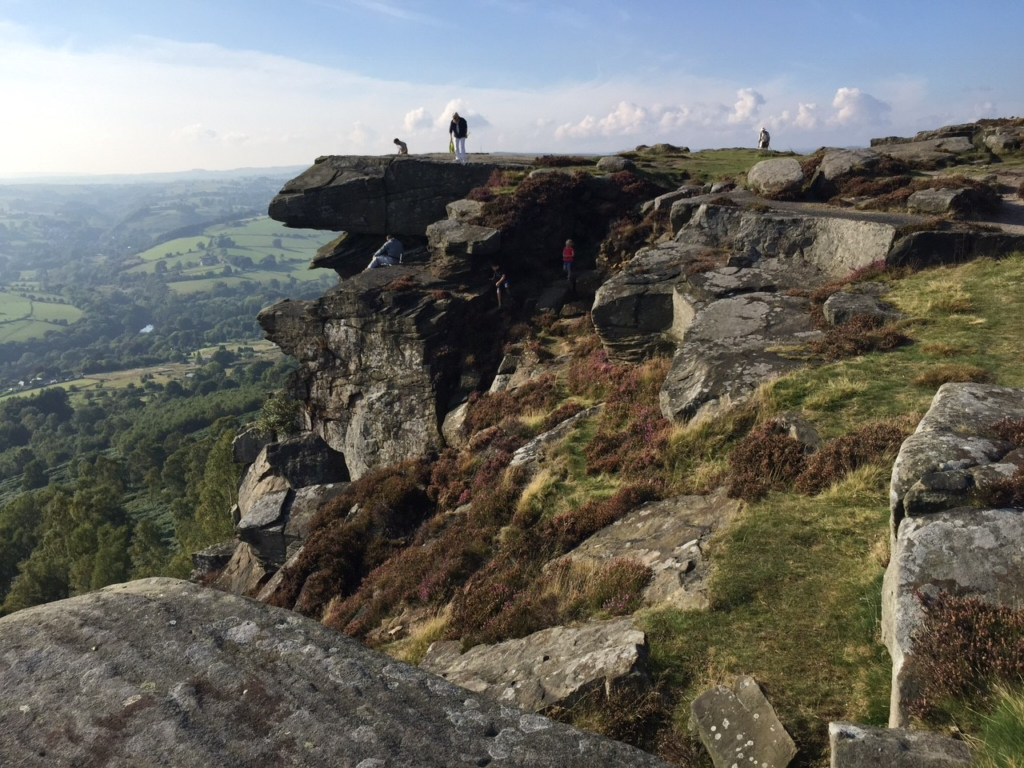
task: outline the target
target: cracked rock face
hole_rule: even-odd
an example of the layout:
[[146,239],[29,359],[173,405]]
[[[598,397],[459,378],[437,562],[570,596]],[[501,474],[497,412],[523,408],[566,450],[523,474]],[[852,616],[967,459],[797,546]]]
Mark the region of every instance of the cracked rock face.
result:
[[946,737],[937,733],[896,728],[878,728],[843,722],[833,722],[828,725],[832,768],[967,768],[971,763],[971,750],[965,742]]
[[605,621],[592,621],[578,627],[553,627],[525,637],[491,645],[479,645],[462,654],[459,641],[440,641],[432,644],[420,666],[456,684],[494,700],[537,712],[555,705],[570,706],[589,692],[600,691],[607,696],[622,688],[647,688],[650,684],[646,669],[648,648],[645,634],[634,628],[630,618]]
[[636,749],[482,698],[421,670],[396,661],[294,613],[172,579],[146,579],[26,610],[0,619],[0,684],[5,705],[0,708],[0,764],[30,768],[60,768],[81,765],[173,765],[179,767],[301,765],[313,768],[477,765],[588,768],[598,765],[665,766],[663,762]]
[[[451,296],[432,298],[430,289],[450,286],[435,279],[420,267],[395,267],[374,270],[339,284],[318,300],[297,302],[286,301],[262,311],[257,318],[271,340],[301,363],[290,385],[305,407],[310,429],[343,456],[353,479],[358,479],[371,468],[395,463],[439,449],[444,444],[440,429],[451,388],[457,384],[457,356],[450,353],[458,348],[464,304]],[[408,280],[409,289],[401,287]]]

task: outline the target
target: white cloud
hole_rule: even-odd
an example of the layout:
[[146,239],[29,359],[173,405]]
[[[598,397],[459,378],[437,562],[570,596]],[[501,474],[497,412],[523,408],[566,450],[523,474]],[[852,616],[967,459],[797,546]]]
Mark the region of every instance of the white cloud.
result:
[[840,87],[837,91],[831,105],[838,111],[829,121],[841,126],[879,126],[888,123],[888,116],[891,111],[891,105],[857,88]]
[[420,107],[406,113],[403,124],[406,132],[414,132],[431,128],[434,119],[424,107]]
[[817,104],[813,103],[800,103],[798,106],[798,114],[792,123],[797,127],[807,130],[813,130],[817,128],[819,124],[819,120],[817,112],[818,108]]
[[757,116],[760,107],[766,103],[764,96],[752,88],[744,88],[736,92],[737,100],[728,119],[729,124],[747,123]]
[[217,139],[217,132],[205,126],[201,123],[197,123],[183,127],[174,133],[175,137],[190,141],[212,141]]

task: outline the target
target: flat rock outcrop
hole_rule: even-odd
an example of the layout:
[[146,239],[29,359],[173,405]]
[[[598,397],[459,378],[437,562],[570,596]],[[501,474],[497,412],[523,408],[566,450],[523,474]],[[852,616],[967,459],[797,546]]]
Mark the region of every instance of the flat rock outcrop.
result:
[[966,743],[933,732],[892,728],[881,728],[865,726],[844,722],[833,722],[829,724],[831,768],[968,768],[971,763],[971,752]]
[[315,768],[480,765],[551,768],[607,766],[666,766],[661,760],[632,748],[470,693],[435,676],[382,655],[297,614],[172,579],[147,579],[19,612],[0,620],[0,683],[4,704],[0,709],[0,764],[28,768],[59,768],[88,765],[204,767],[216,764],[249,767],[298,764]]
[[618,558],[626,557],[637,560],[650,567],[655,574],[643,593],[644,603],[651,605],[667,605],[683,610],[707,608],[708,602],[706,579],[711,568],[706,548],[712,534],[729,523],[739,509],[741,503],[720,491],[708,496],[693,495],[647,503],[589,538],[564,557],[572,560],[604,564]]
[[747,675],[737,678],[732,688],[719,686],[699,696],[691,703],[691,721],[717,768],[730,768],[741,765],[756,766],[764,768],[786,768],[796,754],[796,746],[784,728],[755,680]]
[[446,217],[446,205],[464,197],[470,189],[483,185],[495,169],[526,168],[528,159],[498,156],[489,161],[475,161],[464,165],[432,156],[329,156],[318,158],[313,166],[286,184],[270,204],[269,216],[291,227],[341,231],[357,234],[409,236],[425,236],[428,225]]
[[477,646],[462,654],[459,641],[440,641],[432,644],[420,666],[456,684],[494,700],[538,712],[555,705],[570,706],[586,694],[597,691],[610,695],[618,689],[647,687],[650,683],[646,669],[648,650],[645,634],[634,628],[630,618],[587,623],[578,627],[556,627],[490,646]]
[[758,162],[752,167],[747,175],[747,184],[749,188],[758,194],[771,198],[792,196],[799,193],[803,184],[804,176],[799,162],[794,158],[777,158]]

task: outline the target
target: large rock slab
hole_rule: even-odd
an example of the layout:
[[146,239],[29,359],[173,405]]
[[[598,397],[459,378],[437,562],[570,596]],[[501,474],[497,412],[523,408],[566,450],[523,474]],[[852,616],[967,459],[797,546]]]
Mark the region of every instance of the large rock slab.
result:
[[645,687],[650,684],[646,669],[648,648],[645,634],[634,628],[629,618],[587,623],[578,627],[553,627],[525,637],[488,646],[477,646],[461,654],[459,641],[442,641],[432,644],[421,664],[422,668],[436,673],[456,684],[494,700],[538,712],[555,705],[568,706],[594,690],[609,695],[621,688]]
[[471,224],[459,219],[446,219],[429,225],[427,229],[428,246],[430,253],[430,271],[436,277],[448,280],[456,280],[483,273],[488,267],[488,257],[498,253],[501,245],[500,231],[492,228]]
[[0,764],[28,768],[173,765],[177,767],[303,765],[312,768],[382,768],[389,765],[446,768],[455,765],[591,768],[597,765],[657,767],[667,764],[635,749],[475,695],[430,674],[396,661],[294,613],[175,580],[147,579],[19,612],[0,619]]
[[699,696],[691,705],[692,721],[716,768],[730,768],[741,765],[765,768],[786,768],[796,754],[796,747],[754,679],[748,676],[740,676],[731,689],[721,685]]
[[472,188],[483,185],[495,169],[527,167],[529,158],[503,157],[497,162],[475,162],[463,165],[427,156],[329,156],[318,158],[313,166],[286,184],[269,206],[269,216],[292,227],[343,231],[358,234],[409,236],[424,236],[429,225],[447,216],[446,205],[465,196]]
[[666,605],[683,610],[706,608],[708,604],[707,581],[710,565],[707,549],[709,540],[713,534],[731,521],[742,503],[726,497],[723,490],[707,496],[697,495],[679,497],[645,504],[583,542],[565,557],[572,560],[604,564],[618,558],[626,557],[640,561],[651,568],[654,576],[642,594],[644,602],[650,605]]
[[702,309],[686,332],[686,340],[677,350],[659,396],[662,414],[671,421],[684,422],[703,414],[710,414],[742,401],[751,395],[761,383],[803,365],[801,360],[783,355],[779,350],[787,346],[797,346],[819,336],[820,332],[812,328],[807,299],[801,297],[775,293],[750,293],[713,302]]
[[908,706],[921,691],[922,675],[914,650],[914,636],[924,619],[921,598],[944,592],[959,596],[972,596],[996,605],[1018,607],[1024,603],[1024,511],[1013,509],[960,509],[903,521],[883,581],[882,636],[893,660],[890,727],[905,727],[909,720]]
[[799,162],[794,158],[776,158],[758,162],[747,172],[747,186],[756,193],[769,198],[777,198],[797,195],[801,190],[804,180],[804,176]]
[[991,426],[1005,418],[1016,420],[1024,419],[1024,389],[973,383],[948,383],[939,388],[928,411],[913,434],[905,440],[894,463],[890,483],[891,529],[894,539],[904,518],[921,516],[969,504],[969,495],[993,480],[1010,476],[1023,459],[1012,445],[997,438],[991,431]]
[[831,757],[830,768],[968,768],[971,763],[971,752],[966,743],[933,732],[892,728],[878,728],[843,722],[833,722],[828,725]]
[[975,151],[976,148],[970,139],[964,136],[949,136],[942,138],[932,138],[924,140],[899,143],[872,145],[878,153],[900,160],[913,168],[923,170],[940,168],[958,162],[962,155]]

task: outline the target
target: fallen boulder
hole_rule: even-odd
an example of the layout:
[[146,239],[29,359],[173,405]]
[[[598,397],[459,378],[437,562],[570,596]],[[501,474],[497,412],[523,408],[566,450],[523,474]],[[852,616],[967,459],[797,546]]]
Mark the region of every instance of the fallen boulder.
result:
[[781,198],[795,196],[800,192],[804,181],[804,176],[799,162],[794,158],[777,158],[758,162],[747,172],[747,186],[754,192],[769,198]]
[[502,703],[512,704],[528,711],[538,712],[555,705],[567,707],[587,694],[597,691],[607,696],[622,688],[643,688],[651,685],[646,670],[648,648],[645,634],[633,627],[632,620],[627,618],[592,622],[576,627],[556,627],[540,631],[525,637],[487,646],[477,646],[462,654],[459,641],[440,641],[432,644],[420,666],[458,685]]
[[844,722],[833,722],[828,725],[831,757],[831,768],[968,768],[971,764],[971,751],[966,743],[934,732],[896,728],[881,728],[865,726]]
[[716,768],[730,768],[741,765],[755,765],[761,768],[786,768],[796,754],[796,747],[754,679],[748,675],[737,678],[732,688],[719,686],[697,697],[691,704],[691,721]]

